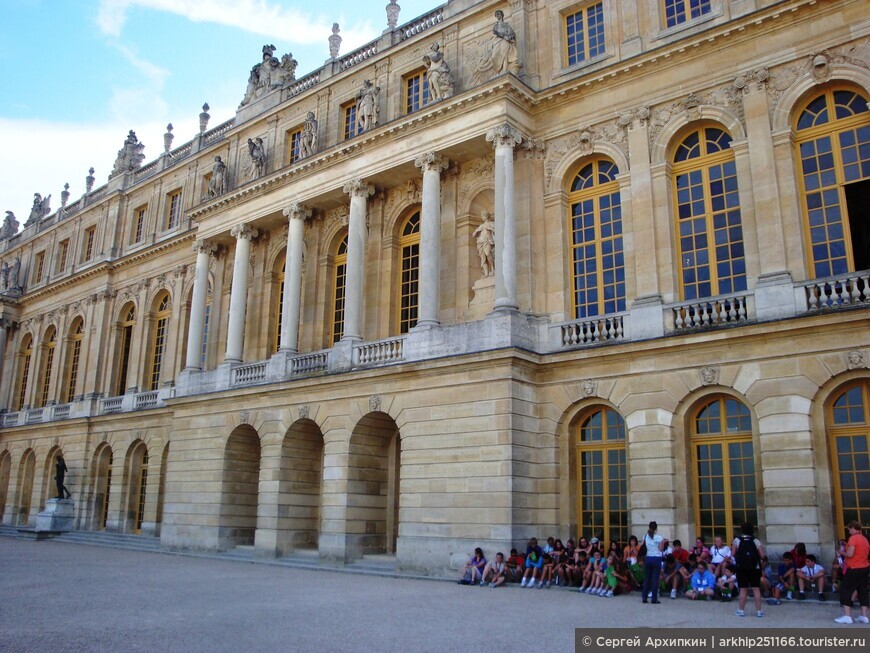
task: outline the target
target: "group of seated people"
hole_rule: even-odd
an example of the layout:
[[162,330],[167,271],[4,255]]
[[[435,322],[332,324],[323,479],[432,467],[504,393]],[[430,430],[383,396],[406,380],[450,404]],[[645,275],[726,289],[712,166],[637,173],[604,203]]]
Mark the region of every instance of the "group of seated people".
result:
[[[518,582],[523,588],[574,587],[584,593],[607,597],[642,589],[645,574],[644,561],[645,552],[633,534],[625,546],[615,541],[607,547],[596,538],[581,537],[577,546],[572,538],[563,545],[560,539],[548,538],[545,546],[539,546],[536,538],[531,538],[523,554],[512,548],[507,560],[502,552],[497,553],[494,560],[488,562],[481,549],[477,548],[463,570],[462,584],[495,587]],[[691,549],[683,549],[680,540],[664,541],[659,590],[675,600],[681,592],[690,599],[730,601],[737,593],[736,564],[730,546],[717,535],[711,546],[707,546],[703,537],[698,537]],[[771,604],[779,604],[784,593],[786,600],[805,599],[808,592],[815,590],[820,601],[826,600],[826,571],[813,554],[807,554],[804,543],[798,543],[792,550],[784,553],[775,579],[767,558],[761,558],[761,587]],[[831,568],[832,590],[837,592],[837,582],[842,577],[844,541],[839,541]]]

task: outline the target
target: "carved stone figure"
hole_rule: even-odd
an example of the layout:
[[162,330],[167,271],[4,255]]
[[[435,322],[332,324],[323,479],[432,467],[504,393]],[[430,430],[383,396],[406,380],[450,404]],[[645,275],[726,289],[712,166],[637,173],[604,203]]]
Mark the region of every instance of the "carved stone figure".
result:
[[0,270],[0,291],[5,292],[8,288],[9,279],[10,267],[7,262],[4,261]]
[[248,138],[248,149],[250,162],[248,170],[248,180],[253,181],[259,178],[265,173],[266,165],[266,154],[262,138],[258,137],[253,139]]
[[144,144],[140,143],[134,131],[130,130],[122,148],[118,152],[112,171],[109,177],[111,179],[119,175],[133,171],[140,167],[145,157],[144,152]]
[[20,290],[19,277],[21,265],[20,257],[16,257],[15,261],[9,270],[7,289],[11,291]]
[[212,171],[212,175],[209,181],[208,188],[208,197],[216,197],[226,192],[227,186],[227,169],[220,156],[215,156]]
[[276,49],[274,45],[264,45],[262,49],[262,57],[261,61],[253,66],[249,75],[245,95],[239,107],[244,106],[255,100],[260,98],[272,89],[272,80],[274,74],[280,66],[280,63],[274,55]]
[[43,199],[39,193],[35,193],[32,208],[28,220],[24,223],[25,228],[33,224],[37,223],[50,213],[50,195]]
[[454,81],[449,67],[444,59],[443,53],[440,52],[440,47],[438,43],[433,43],[430,47],[430,52],[422,57],[427,70],[427,79],[430,101],[435,101],[451,97],[454,90]]
[[504,19],[504,13],[499,9],[495,14],[496,22],[492,30],[492,36],[484,45],[484,50],[480,60],[476,62],[476,75],[480,78],[487,79],[507,72],[518,75],[523,67],[520,63],[515,31]]
[[293,57],[291,53],[287,53],[282,56],[280,63],[277,67],[272,70],[272,74],[270,80],[270,89],[279,89],[288,85],[295,80],[295,73],[298,63]]
[[172,133],[173,129],[173,124],[169,123],[163,136],[164,140],[164,153],[168,154],[171,148],[174,137]]
[[206,131],[210,117],[209,111],[210,107],[207,102],[202,105],[202,111],[199,115],[199,127],[200,133],[204,133]]
[[2,228],[0,228],[0,240],[6,240],[17,234],[19,226],[19,222],[12,211],[6,211],[6,215],[3,222]]
[[357,116],[357,132],[365,132],[377,126],[379,113],[378,98],[380,87],[374,86],[371,80],[365,80],[362,88],[357,94],[356,114]]
[[302,133],[300,139],[300,155],[302,159],[312,155],[316,152],[317,144],[317,137],[318,123],[313,112],[308,112],[303,127]]
[[93,187],[95,180],[94,174],[96,170],[92,167],[90,167],[88,176],[86,178],[86,189],[85,193],[88,194],[93,190]]
[[333,23],[332,30],[332,35],[328,38],[330,57],[333,59],[337,58],[342,40],[342,38],[339,34],[340,29],[338,23]]
[[480,263],[484,277],[492,276],[494,272],[495,225],[488,211],[484,211],[481,215],[483,221],[472,234],[472,237],[476,238],[477,248],[480,259]]
[[68,202],[70,196],[69,187],[69,183],[64,183],[64,189],[61,193],[61,208],[65,208]]
[[398,4],[396,0],[390,0],[390,3],[386,7],[387,20],[389,29],[396,29],[401,8]]

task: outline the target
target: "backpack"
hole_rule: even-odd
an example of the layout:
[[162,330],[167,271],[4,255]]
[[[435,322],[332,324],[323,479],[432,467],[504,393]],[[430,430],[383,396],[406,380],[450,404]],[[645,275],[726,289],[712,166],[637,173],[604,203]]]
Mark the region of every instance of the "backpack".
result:
[[740,543],[737,550],[736,557],[736,564],[738,569],[746,571],[753,571],[759,569],[760,558],[758,550],[753,537],[744,534],[740,539]]

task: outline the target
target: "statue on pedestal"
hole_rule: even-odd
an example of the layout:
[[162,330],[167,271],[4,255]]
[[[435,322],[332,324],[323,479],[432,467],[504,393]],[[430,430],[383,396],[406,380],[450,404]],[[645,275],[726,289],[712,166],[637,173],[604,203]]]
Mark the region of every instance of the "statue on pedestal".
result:
[[495,226],[488,211],[484,211],[481,215],[483,221],[471,235],[476,239],[477,248],[484,277],[493,276],[494,271]]
[[7,287],[6,289],[10,291],[20,291],[21,287],[19,283],[19,279],[21,264],[20,257],[16,257],[15,261],[9,270]]
[[227,186],[227,169],[220,156],[215,156],[212,171],[212,175],[208,184],[208,196],[211,198],[216,197],[226,192]]
[[40,193],[35,193],[32,208],[28,219],[24,225],[25,228],[40,221],[50,213],[50,195],[43,199]]
[[55,478],[57,490],[57,499],[70,499],[71,494],[64,484],[65,475],[68,470],[62,455],[58,455],[56,462],[56,473]]
[[438,43],[433,43],[430,47],[430,52],[422,57],[427,70],[427,79],[430,101],[436,101],[453,96],[454,84],[450,69],[445,60]]
[[266,165],[266,154],[262,138],[258,137],[253,139],[248,138],[248,149],[250,161],[248,172],[248,177],[251,182],[259,178],[265,173]]
[[316,152],[317,144],[317,135],[318,123],[313,112],[308,112],[303,128],[300,140],[300,155],[302,159],[312,155]]
[[365,80],[362,88],[357,94],[356,114],[357,116],[357,131],[361,133],[377,126],[379,113],[378,98],[380,87],[374,86],[371,80]]
[[19,226],[19,223],[12,211],[6,211],[6,216],[3,222],[2,228],[0,228],[0,240],[6,240],[17,234]]
[[140,143],[134,131],[130,130],[122,148],[118,152],[112,171],[109,177],[110,179],[119,175],[133,171],[141,167],[141,164],[145,157],[144,152],[144,144]]

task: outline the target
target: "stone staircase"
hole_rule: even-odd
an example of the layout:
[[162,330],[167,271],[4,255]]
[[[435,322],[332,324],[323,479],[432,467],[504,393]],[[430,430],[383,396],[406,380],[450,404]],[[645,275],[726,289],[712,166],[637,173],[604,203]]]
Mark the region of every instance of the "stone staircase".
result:
[[0,537],[6,536],[7,537],[18,537],[18,527],[14,526],[4,525],[0,525]]
[[115,533],[100,531],[69,531],[54,537],[54,541],[69,543],[95,545],[130,550],[160,552],[160,539],[153,536]]
[[353,563],[345,566],[345,569],[375,575],[393,576],[397,575],[397,563],[395,555],[381,554],[368,554]]

